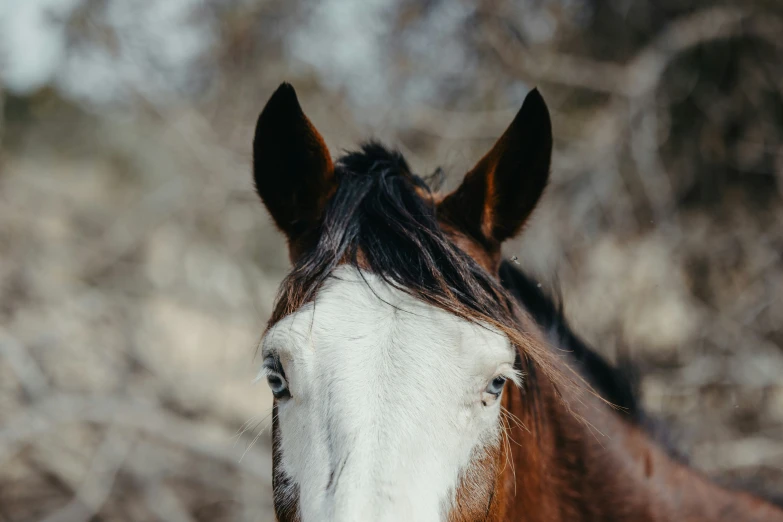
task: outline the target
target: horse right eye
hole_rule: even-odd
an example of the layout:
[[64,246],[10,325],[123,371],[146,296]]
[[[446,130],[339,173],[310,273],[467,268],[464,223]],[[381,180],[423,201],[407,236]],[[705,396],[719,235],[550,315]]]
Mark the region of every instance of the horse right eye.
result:
[[275,373],[270,373],[267,377],[267,381],[270,388],[273,394],[276,399],[281,399],[290,397],[290,393],[286,382],[284,378],[280,375]]
[[284,399],[290,397],[290,393],[284,370],[278,357],[270,356],[265,360],[263,365],[268,384],[273,394],[276,399]]

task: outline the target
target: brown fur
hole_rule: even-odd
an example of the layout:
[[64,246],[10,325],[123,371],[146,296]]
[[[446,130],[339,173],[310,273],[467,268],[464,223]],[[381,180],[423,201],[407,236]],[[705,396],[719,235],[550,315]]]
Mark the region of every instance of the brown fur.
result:
[[513,466],[502,467],[495,476],[494,505],[488,516],[468,518],[453,517],[453,521],[515,521],[536,522],[623,521],[646,522],[681,521],[685,522],[710,521],[782,521],[783,513],[771,504],[745,493],[730,491],[713,484],[699,473],[674,460],[637,427],[627,423],[600,401],[587,395],[581,398],[584,403],[574,412],[569,411],[554,391],[546,379],[528,385],[535,387],[534,399],[529,391],[505,390],[504,407],[519,420],[512,424],[506,445],[510,449]]

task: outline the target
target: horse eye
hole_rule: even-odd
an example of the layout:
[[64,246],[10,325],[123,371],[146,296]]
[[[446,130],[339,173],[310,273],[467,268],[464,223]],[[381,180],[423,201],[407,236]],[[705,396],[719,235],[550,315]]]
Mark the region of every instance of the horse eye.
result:
[[275,357],[268,357],[264,363],[264,367],[268,384],[273,394],[276,399],[282,399],[290,397],[290,392],[288,388],[288,384],[286,380],[285,373],[279,360]]
[[507,378],[503,376],[497,376],[490,382],[485,391],[490,394],[496,396],[496,397],[500,395],[507,380]]
[[270,388],[275,398],[279,399],[286,398],[290,397],[290,393],[288,389],[287,384],[285,380],[281,375],[274,373],[270,373],[267,377],[267,381]]

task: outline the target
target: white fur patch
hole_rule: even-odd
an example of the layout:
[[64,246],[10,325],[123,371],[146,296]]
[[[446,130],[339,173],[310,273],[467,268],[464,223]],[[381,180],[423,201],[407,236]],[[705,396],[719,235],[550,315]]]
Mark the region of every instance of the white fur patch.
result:
[[319,292],[317,300],[277,323],[263,339],[263,357],[279,355],[292,397],[278,402],[282,470],[298,487],[301,522],[437,522],[445,519],[460,479],[476,453],[499,442],[499,400],[481,404],[487,384],[500,373],[514,379],[514,352],[506,337],[456,317],[393,288],[374,275],[342,266]]

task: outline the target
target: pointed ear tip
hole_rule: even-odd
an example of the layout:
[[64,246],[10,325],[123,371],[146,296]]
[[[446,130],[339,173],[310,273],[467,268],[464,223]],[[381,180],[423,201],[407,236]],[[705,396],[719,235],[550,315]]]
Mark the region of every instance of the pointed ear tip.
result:
[[546,107],[546,103],[544,99],[537,86],[536,85],[526,96],[524,102],[525,103],[531,102],[536,103],[540,103]]
[[256,134],[263,127],[280,124],[282,118],[287,118],[288,116],[303,113],[295,91],[292,85],[287,82],[282,82],[267,101],[258,117],[256,125]]
[[268,104],[274,100],[276,102],[294,102],[298,104],[298,100],[296,92],[294,88],[290,83],[286,82],[282,82],[275,91],[270,98]]
[[549,109],[543,97],[537,87],[535,87],[527,94],[519,111],[518,115],[522,118],[531,118],[536,121],[549,122],[551,119]]
[[277,92],[287,92],[293,94],[295,94],[295,90],[291,83],[287,82],[288,81],[283,81],[278,87],[276,91]]

